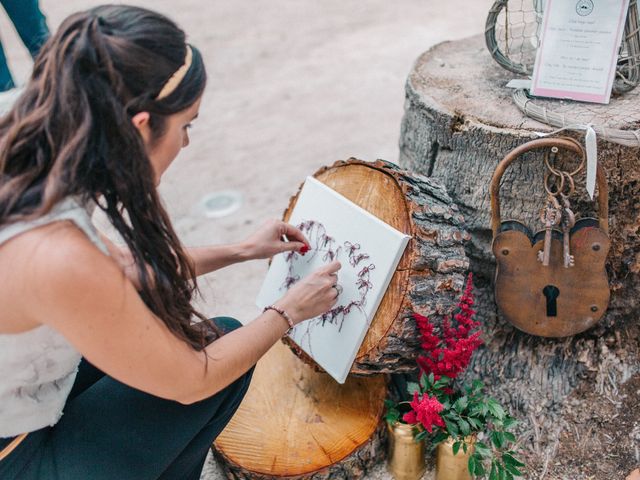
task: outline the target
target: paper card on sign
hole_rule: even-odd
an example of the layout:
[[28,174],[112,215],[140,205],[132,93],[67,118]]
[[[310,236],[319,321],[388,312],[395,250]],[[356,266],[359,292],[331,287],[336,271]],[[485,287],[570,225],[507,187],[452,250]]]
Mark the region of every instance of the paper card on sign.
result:
[[531,93],[536,96],[562,98],[595,103],[609,103],[617,62],[629,4],[629,0],[546,0],[543,19],[541,41],[537,53],[534,69]]

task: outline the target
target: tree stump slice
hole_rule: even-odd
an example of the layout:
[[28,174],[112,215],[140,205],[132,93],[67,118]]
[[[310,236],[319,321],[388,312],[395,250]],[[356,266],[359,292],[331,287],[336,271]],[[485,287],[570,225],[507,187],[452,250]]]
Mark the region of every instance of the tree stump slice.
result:
[[[350,374],[367,375],[385,373],[416,372],[416,357],[419,352],[419,336],[411,314],[415,312],[439,319],[451,311],[463,286],[469,263],[464,250],[464,243],[470,237],[463,227],[464,219],[442,185],[426,177],[401,170],[398,166],[381,160],[371,163],[351,158],[320,169],[314,177],[394,228],[412,236],[395,272],[352,366]],[[321,368],[291,341],[284,339],[297,355],[314,368]],[[297,194],[292,198],[284,214],[285,222],[289,217],[297,200]]]
[[[471,239],[467,249],[479,294],[478,317],[484,324],[486,346],[475,354],[468,376],[485,380],[494,396],[507,403],[518,417],[524,420],[523,429],[531,435],[531,443],[540,458],[551,455],[560,429],[565,428],[563,404],[576,387],[589,383],[604,397],[613,398],[619,386],[640,370],[640,334],[637,321],[640,262],[640,186],[639,149],[622,146],[598,139],[599,161],[607,174],[610,193],[610,233],[612,244],[608,259],[608,271],[612,294],[609,309],[603,320],[593,328],[577,336],[561,339],[543,339],[519,332],[499,317],[493,297],[493,278],[495,263],[491,249],[489,185],[496,165],[509,151],[536,136],[534,132],[550,132],[555,129],[525,117],[511,100],[512,91],[504,86],[514,76],[495,63],[487,51],[482,35],[458,41],[439,44],[419,57],[407,79],[405,108],[400,141],[400,166],[442,182],[464,216]],[[544,199],[542,157],[531,155],[509,167],[502,182],[501,203],[504,219],[518,219],[538,230],[537,216]],[[607,109],[608,127],[623,129],[639,129],[614,99]],[[584,179],[579,179],[579,201],[572,200],[573,207],[581,216],[596,210],[584,192]],[[571,409],[581,408],[578,400],[572,400]],[[627,95],[640,95],[638,90]],[[570,134],[583,141],[583,136]]]
[[384,431],[382,422],[383,402],[387,391],[384,376],[350,377],[342,386],[326,374],[317,372],[298,358],[283,343],[277,343],[258,363],[247,395],[230,422],[215,442],[213,451],[229,479],[307,479],[364,478],[366,472],[385,457]]

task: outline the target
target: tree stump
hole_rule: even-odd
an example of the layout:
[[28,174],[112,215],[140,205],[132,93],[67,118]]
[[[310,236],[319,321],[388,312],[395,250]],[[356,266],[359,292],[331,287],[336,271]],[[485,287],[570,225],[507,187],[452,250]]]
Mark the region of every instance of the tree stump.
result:
[[[405,172],[392,164],[381,161],[371,163],[350,159],[319,170],[315,177],[387,223],[412,236],[367,334],[351,372],[369,376],[351,376],[341,386],[325,373],[318,371],[316,364],[293,345],[278,344],[258,363],[248,394],[230,423],[216,441],[214,450],[229,478],[246,479],[288,478],[295,479],[362,478],[373,464],[384,459],[384,430],[381,420],[384,399],[387,394],[385,379],[379,372],[416,372],[415,359],[419,351],[419,337],[411,312],[441,318],[451,311],[463,286],[468,265],[463,246],[468,235],[462,228],[464,220],[442,186],[432,180]],[[287,219],[296,201],[297,194],[291,200],[285,215]]]
[[[434,318],[440,318],[450,312],[462,288],[468,265],[463,243],[470,237],[463,227],[465,221],[441,184],[424,177],[404,171],[394,164],[380,160],[371,163],[351,158],[320,169],[314,177],[396,229],[412,236],[349,372],[355,374],[399,373],[416,371],[415,359],[419,351],[419,337],[411,314],[415,312]],[[308,356],[291,341],[285,340],[300,357],[315,368],[319,368]],[[289,218],[297,199],[297,194],[292,197],[284,215],[285,221]]]
[[[567,397],[579,386],[591,384],[605,402],[614,401],[618,386],[640,370],[639,337],[637,314],[640,262],[639,217],[640,187],[639,150],[599,140],[599,162],[603,165],[609,181],[610,231],[612,245],[608,260],[608,269],[612,295],[609,311],[597,326],[580,335],[560,340],[537,338],[519,332],[498,317],[492,291],[495,263],[491,250],[489,185],[496,165],[511,149],[537,136],[533,132],[551,132],[552,128],[525,117],[511,100],[512,91],[504,86],[514,76],[494,63],[485,46],[483,37],[479,36],[459,41],[442,43],[423,54],[416,62],[407,80],[405,110],[400,137],[400,164],[405,168],[421,173],[442,182],[464,216],[471,239],[467,250],[480,292],[478,315],[484,323],[486,346],[475,354],[468,376],[481,378],[489,385],[494,395],[511,406],[515,414],[526,421],[523,427],[531,436],[531,443],[540,458],[552,458],[559,429],[565,428]],[[501,198],[504,219],[518,219],[537,229],[539,223],[536,218],[544,199],[542,158],[532,154],[528,160],[516,162],[506,173],[502,183]],[[636,130],[640,125],[620,107],[615,98],[608,107],[596,107],[607,111],[607,127]],[[577,213],[594,212],[581,183],[581,201],[574,204]],[[571,409],[581,409],[580,399],[571,398]],[[637,89],[627,95],[640,96]],[[574,107],[565,105],[565,111]]]
[[342,386],[326,374],[317,372],[299,359],[284,344],[278,343],[258,363],[248,393],[231,421],[215,442],[213,451],[229,479],[267,479],[278,478],[297,479],[362,478],[374,464],[385,458],[384,432],[381,418],[386,390],[385,379],[381,375],[364,378],[350,377]]

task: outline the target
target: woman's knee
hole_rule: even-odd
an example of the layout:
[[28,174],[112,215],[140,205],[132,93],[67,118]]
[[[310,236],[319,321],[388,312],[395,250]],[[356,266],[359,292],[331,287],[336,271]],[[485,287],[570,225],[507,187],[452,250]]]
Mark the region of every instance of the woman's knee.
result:
[[242,323],[231,317],[215,317],[203,321],[196,325],[200,329],[204,336],[204,345],[207,346],[222,336],[223,336],[232,331],[242,327]]
[[243,326],[241,322],[234,318],[225,316],[221,316],[217,317],[213,317],[210,321],[220,330],[223,335],[226,334]]
[[[251,381],[255,366],[254,366],[225,388],[208,399],[215,402],[215,399],[221,397],[225,398],[225,403],[231,405],[234,410],[240,403],[244,397],[249,387]],[[220,335],[224,335],[243,326],[241,322],[231,317],[222,316],[209,319],[209,325],[215,325]]]
[[245,396],[249,387],[254,369],[252,368],[231,384],[215,395],[204,401],[205,403],[210,402],[215,406],[214,413],[209,420],[208,425],[216,424],[221,431],[237,410]]
[[251,367],[251,368],[230,385],[225,388],[230,389],[229,398],[235,403],[239,404],[242,400],[246,394],[250,385],[255,367]]

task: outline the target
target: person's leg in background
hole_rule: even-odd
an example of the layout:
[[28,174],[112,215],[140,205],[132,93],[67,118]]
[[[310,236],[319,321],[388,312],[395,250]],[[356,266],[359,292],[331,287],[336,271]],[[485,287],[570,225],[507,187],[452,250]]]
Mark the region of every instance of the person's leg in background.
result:
[[[49,36],[49,30],[46,23],[46,19],[40,10],[38,0],[0,0],[1,3],[15,27],[17,32],[33,58],[37,55],[43,45]],[[0,44],[0,91],[4,91],[15,87],[14,82],[9,69],[4,51]]]
[[50,34],[46,23],[46,19],[40,9],[38,0],[0,0],[1,3],[15,27],[19,35],[33,58],[38,54],[42,46],[46,41]]
[[0,42],[0,92],[6,91],[15,87],[15,85],[9,69],[3,47]]

